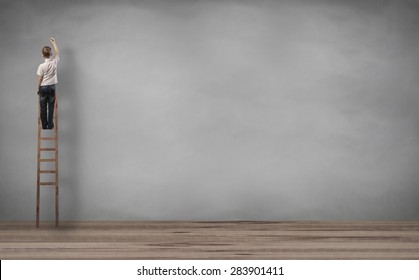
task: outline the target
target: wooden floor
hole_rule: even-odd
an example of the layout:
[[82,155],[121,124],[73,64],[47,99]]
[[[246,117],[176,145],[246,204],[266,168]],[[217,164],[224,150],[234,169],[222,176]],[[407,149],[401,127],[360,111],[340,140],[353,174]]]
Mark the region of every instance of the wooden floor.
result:
[[62,222],[58,229],[52,224],[42,224],[38,229],[34,227],[34,222],[0,222],[0,259],[168,259],[419,259],[419,222],[299,222],[152,222]]

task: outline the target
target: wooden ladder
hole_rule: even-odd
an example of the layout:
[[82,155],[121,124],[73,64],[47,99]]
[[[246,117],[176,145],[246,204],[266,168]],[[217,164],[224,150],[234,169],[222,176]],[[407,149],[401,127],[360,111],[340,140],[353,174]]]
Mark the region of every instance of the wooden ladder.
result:
[[[51,187],[55,186],[55,226],[58,227],[59,225],[59,209],[58,205],[59,191],[58,148],[58,97],[56,93],[55,97],[54,120],[54,129],[50,130],[45,130],[41,129],[40,108],[40,103],[38,98],[38,133],[37,156],[37,187],[36,210],[36,227],[39,228],[40,216],[40,190],[41,186]],[[55,174],[55,181],[41,181],[41,174]],[[55,168],[47,169],[41,169],[41,162],[50,162],[55,164]],[[46,154],[42,152],[55,152],[53,158],[47,158],[41,157],[41,153]],[[49,141],[54,141],[54,147],[42,147],[42,143]],[[44,137],[42,131],[53,131],[53,136]]]

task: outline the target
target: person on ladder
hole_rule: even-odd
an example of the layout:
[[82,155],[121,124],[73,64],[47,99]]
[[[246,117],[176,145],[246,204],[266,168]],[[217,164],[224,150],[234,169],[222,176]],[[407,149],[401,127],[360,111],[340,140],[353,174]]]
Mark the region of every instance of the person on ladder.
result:
[[44,46],[42,49],[42,54],[45,59],[45,62],[39,65],[37,72],[38,78],[38,91],[40,106],[40,114],[42,126],[43,129],[51,129],[54,127],[53,118],[54,114],[55,98],[55,86],[57,82],[57,66],[59,59],[59,50],[57,46],[56,42],[54,38],[50,38],[51,43],[53,44],[54,50],[54,55],[52,56],[51,52],[51,48],[48,46]]

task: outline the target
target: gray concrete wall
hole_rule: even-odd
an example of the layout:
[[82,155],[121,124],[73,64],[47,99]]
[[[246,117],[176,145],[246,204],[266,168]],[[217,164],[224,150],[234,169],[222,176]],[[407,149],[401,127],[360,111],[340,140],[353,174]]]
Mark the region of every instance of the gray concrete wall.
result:
[[[209,220],[414,219],[419,219],[419,1],[215,1],[10,1],[0,3],[0,220],[26,220],[35,218],[37,115],[36,69],[43,60],[40,51],[51,35],[55,37],[61,51],[59,68],[60,144],[61,218],[65,220],[156,220]],[[53,189],[43,189],[41,216],[42,220],[53,219]]]

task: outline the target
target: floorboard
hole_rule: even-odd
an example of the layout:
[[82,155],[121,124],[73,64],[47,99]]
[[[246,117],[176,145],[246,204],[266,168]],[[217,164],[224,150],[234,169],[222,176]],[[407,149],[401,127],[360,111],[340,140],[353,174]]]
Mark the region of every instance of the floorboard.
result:
[[308,221],[262,222],[258,221],[228,222],[148,221],[96,221],[94,222],[61,222],[60,228],[55,228],[53,223],[43,223],[40,228],[35,228],[34,222],[0,222],[0,259],[168,259],[342,259],[419,259],[419,221],[380,221],[322,222]]

